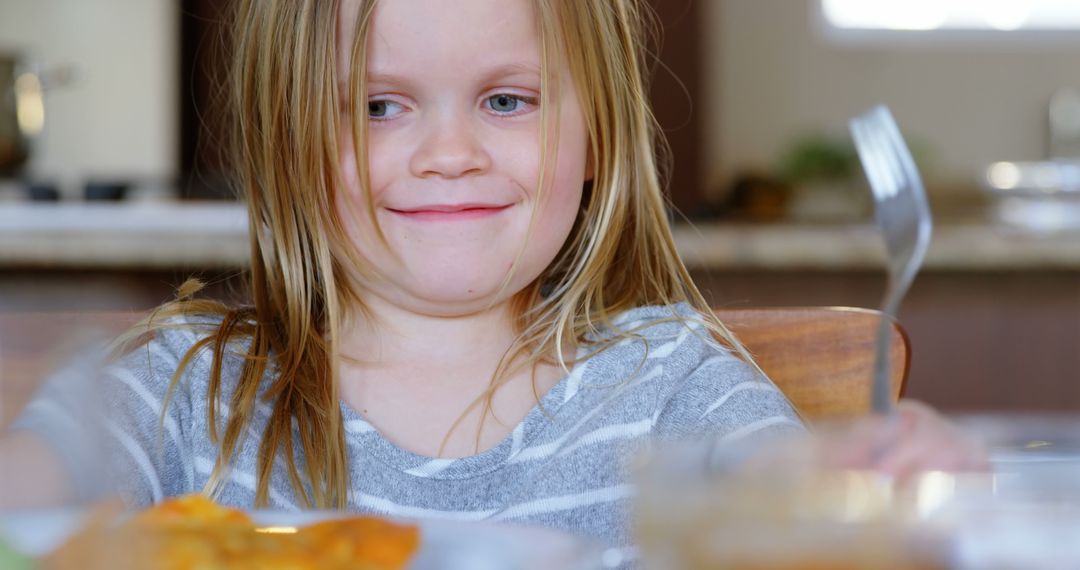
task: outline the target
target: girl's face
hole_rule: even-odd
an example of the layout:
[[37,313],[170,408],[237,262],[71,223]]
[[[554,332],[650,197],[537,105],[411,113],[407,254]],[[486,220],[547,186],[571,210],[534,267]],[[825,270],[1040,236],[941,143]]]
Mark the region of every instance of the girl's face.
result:
[[[544,191],[539,190],[541,159],[541,55],[536,20],[530,0],[388,0],[377,4],[367,45],[370,193],[375,215],[389,245],[389,252],[379,241],[357,173],[348,116],[342,115],[341,165],[346,188],[339,195],[337,207],[361,256],[382,275],[364,283],[365,291],[410,311],[443,316],[467,314],[506,300],[532,282],[553,261],[573,226],[587,173],[587,133],[583,115],[566,62],[559,62],[558,115],[549,118],[557,123],[557,147],[548,148]],[[345,0],[339,20],[339,77],[347,78],[356,1]],[[512,265],[514,269],[508,286],[502,287]]]

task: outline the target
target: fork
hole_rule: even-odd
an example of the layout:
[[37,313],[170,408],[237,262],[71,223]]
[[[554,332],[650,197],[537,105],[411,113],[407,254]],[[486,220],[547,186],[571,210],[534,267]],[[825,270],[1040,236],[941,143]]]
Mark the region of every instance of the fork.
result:
[[891,330],[889,319],[895,319],[900,304],[923,262],[931,238],[932,222],[924,188],[914,161],[887,106],[879,105],[850,121],[850,130],[861,162],[874,198],[875,218],[885,245],[889,278],[881,309],[883,314],[877,331],[871,403],[874,413],[888,413],[892,408],[891,386],[889,380],[889,342]]

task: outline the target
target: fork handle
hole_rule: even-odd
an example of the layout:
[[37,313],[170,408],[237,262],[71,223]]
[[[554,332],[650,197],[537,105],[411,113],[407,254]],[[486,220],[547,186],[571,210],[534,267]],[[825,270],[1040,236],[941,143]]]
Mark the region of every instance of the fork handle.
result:
[[890,379],[890,350],[889,344],[891,333],[891,323],[889,315],[883,312],[880,317],[874,352],[875,356],[871,401],[872,411],[878,414],[889,414],[893,408],[893,400]]

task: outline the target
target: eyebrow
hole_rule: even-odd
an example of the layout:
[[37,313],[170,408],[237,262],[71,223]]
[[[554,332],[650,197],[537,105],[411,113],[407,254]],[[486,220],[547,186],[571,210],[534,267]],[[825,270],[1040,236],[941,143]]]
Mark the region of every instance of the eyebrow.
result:
[[[486,83],[502,77],[518,75],[541,75],[541,70],[538,64],[509,63],[495,66],[483,73],[481,77],[481,82]],[[367,74],[367,83],[398,85],[407,85],[411,82],[406,78],[397,74],[373,72]],[[347,78],[338,82],[339,93],[347,93],[348,83]]]

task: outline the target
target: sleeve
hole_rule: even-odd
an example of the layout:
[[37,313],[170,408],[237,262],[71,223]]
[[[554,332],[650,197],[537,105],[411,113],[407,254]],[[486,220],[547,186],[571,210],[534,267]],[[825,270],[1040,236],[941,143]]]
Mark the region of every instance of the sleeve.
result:
[[694,348],[696,364],[685,368],[682,377],[672,383],[673,389],[659,408],[653,433],[662,438],[680,438],[700,436],[718,436],[725,440],[733,440],[752,435],[790,431],[800,432],[806,430],[794,408],[780,390],[755,367],[739,358],[728,349],[709,339],[699,338]]
[[185,378],[178,384],[167,407],[162,405],[182,352],[168,338],[181,333],[170,331],[159,333],[154,339],[107,366],[87,356],[72,362],[48,379],[31,402],[13,422],[11,429],[29,431],[41,438],[57,455],[72,481],[80,503],[117,492],[133,506],[145,506],[166,497],[187,492],[194,484],[188,428],[191,424],[192,405],[189,387]]

